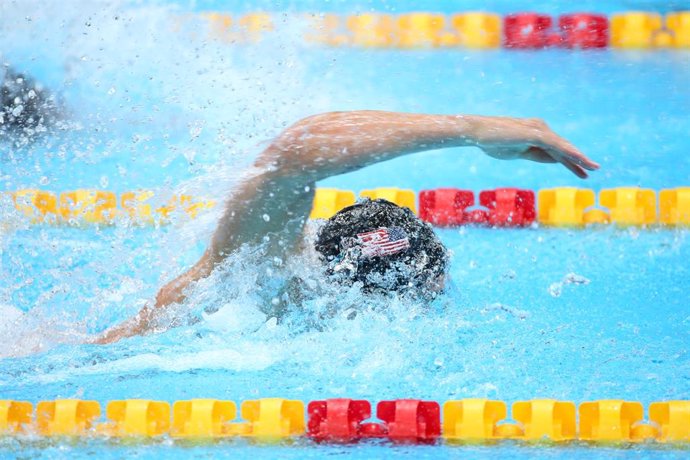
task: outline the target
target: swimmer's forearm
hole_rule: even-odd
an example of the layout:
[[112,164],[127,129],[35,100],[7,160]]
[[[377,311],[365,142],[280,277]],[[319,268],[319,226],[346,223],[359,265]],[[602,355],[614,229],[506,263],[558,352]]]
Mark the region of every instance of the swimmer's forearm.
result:
[[403,155],[431,149],[477,145],[481,125],[487,124],[485,120],[476,120],[474,116],[413,114],[373,111],[327,113],[307,118],[297,123],[282,133],[265,153],[262,159],[284,172],[294,169],[315,173],[319,178],[356,169]]

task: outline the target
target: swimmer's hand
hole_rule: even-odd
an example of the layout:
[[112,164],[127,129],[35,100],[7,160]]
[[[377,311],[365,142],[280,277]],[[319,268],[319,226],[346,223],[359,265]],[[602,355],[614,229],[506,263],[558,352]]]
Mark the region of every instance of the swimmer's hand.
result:
[[89,342],[95,344],[106,344],[113,343],[125,338],[137,335],[141,335],[150,330],[150,325],[153,313],[150,308],[144,307],[137,315],[109,329]]
[[213,267],[211,254],[208,250],[196,265],[161,288],[156,297],[155,303],[144,306],[137,315],[109,329],[89,343],[103,344],[113,343],[125,338],[152,332],[159,332],[176,325],[175,321],[169,319],[165,322],[165,316],[170,305],[183,303],[185,299],[184,291],[192,282],[209,275]]
[[480,122],[476,130],[476,137],[477,145],[488,155],[495,158],[507,160],[512,159],[524,159],[544,163],[561,163],[580,178],[587,178],[587,170],[592,171],[598,169],[599,165],[587,157],[572,144],[552,131],[544,121],[530,118],[524,119],[514,118],[473,116],[472,118]]

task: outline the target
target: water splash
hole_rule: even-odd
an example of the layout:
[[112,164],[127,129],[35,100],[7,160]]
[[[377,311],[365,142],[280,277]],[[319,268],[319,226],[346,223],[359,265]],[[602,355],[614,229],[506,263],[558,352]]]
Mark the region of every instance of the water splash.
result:
[[16,328],[4,338],[5,354],[22,354],[49,348],[104,326],[132,314],[150,300],[158,286],[198,258],[224,208],[224,202],[237,182],[253,174],[250,166],[266,142],[289,123],[314,112],[327,110],[344,95],[309,73],[313,63],[297,29],[281,27],[280,38],[268,32],[260,43],[230,45],[212,34],[206,17],[173,6],[126,1],[70,2],[66,4],[32,1],[7,1],[0,6],[0,44],[2,61],[32,75],[63,100],[65,121],[56,132],[31,142],[27,137],[20,147],[2,147],[0,183],[5,190],[48,187],[58,191],[79,188],[107,187],[115,191],[143,188],[153,189],[161,202],[171,195],[184,193],[215,198],[219,205],[195,221],[173,219],[173,224],[151,236],[129,225],[89,230],[81,234],[67,229],[37,228],[15,210],[7,195],[1,195],[0,255],[4,261],[0,270],[7,283],[0,284],[1,301],[37,319],[25,328]]

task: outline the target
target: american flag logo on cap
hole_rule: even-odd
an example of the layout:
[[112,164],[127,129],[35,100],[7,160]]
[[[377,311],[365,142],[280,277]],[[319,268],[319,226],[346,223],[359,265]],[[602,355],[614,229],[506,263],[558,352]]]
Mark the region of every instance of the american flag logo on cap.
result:
[[357,234],[357,239],[362,248],[362,254],[364,257],[385,256],[395,254],[410,248],[409,240],[405,231],[399,227],[393,227],[389,228],[384,227],[371,231]]

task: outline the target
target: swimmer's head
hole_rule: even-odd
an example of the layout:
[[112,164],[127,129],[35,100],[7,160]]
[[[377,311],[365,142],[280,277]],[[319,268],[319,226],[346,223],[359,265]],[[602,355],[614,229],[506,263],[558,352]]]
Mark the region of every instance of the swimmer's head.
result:
[[373,200],[365,199],[355,205],[345,208],[329,219],[319,231],[315,246],[327,266],[327,274],[339,282],[350,285],[356,282],[362,283],[364,292],[386,292],[395,291],[423,298],[433,298],[437,292],[442,290],[448,258],[447,251],[429,225],[417,218],[412,211],[381,199]]

